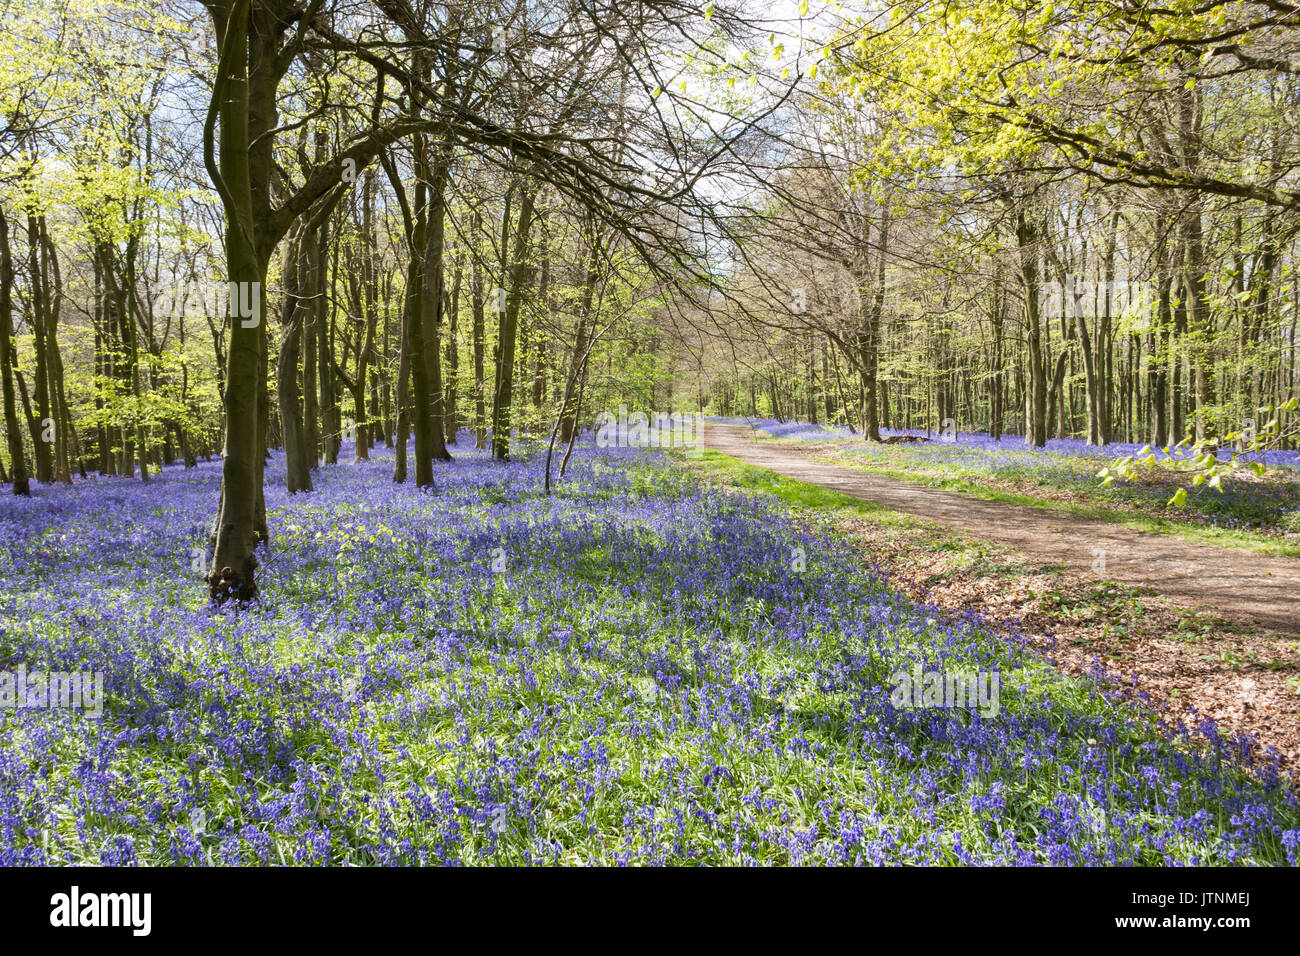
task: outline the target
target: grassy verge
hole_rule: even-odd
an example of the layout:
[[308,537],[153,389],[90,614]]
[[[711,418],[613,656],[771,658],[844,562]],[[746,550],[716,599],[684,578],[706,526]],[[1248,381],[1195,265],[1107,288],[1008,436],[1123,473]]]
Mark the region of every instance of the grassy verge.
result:
[[[1239,527],[1223,527],[1161,511],[1157,503],[1130,503],[1107,500],[1111,492],[1097,483],[1096,488],[1074,484],[1062,487],[1042,478],[1034,478],[1043,486],[1044,492],[999,486],[997,478],[990,473],[945,474],[926,469],[934,465],[910,450],[891,449],[889,454],[901,460],[877,461],[836,450],[832,453],[813,453],[814,460],[850,467],[884,477],[986,500],[1044,508],[1085,519],[1105,521],[1152,533],[1173,535],[1189,542],[1242,549],[1269,556],[1300,557],[1300,536],[1282,536]],[[1080,500],[1064,500],[1051,494],[1051,490],[1077,496]],[[1168,497],[1168,490],[1161,489],[1158,494]],[[802,443],[790,442],[795,447]]]
[[774,495],[790,505],[822,511],[841,511],[861,515],[886,513],[887,509],[840,492],[796,480],[766,469],[748,464],[730,455],[712,450],[705,450],[689,460],[696,471],[709,478],[723,481],[737,488]]

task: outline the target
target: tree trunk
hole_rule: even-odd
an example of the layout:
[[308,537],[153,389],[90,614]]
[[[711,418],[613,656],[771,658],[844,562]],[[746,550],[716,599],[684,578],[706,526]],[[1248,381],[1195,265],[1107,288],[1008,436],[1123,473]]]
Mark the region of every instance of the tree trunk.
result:
[[527,259],[529,233],[532,221],[534,196],[525,185],[521,188],[522,199],[515,231],[506,307],[500,323],[496,369],[496,388],[494,396],[492,434],[492,451],[494,459],[503,461],[509,459],[516,340],[525,282],[528,268]]
[[305,248],[314,244],[314,235],[299,235],[290,242],[284,258],[283,280],[285,291],[282,322],[283,336],[277,366],[277,394],[286,461],[286,490],[291,493],[312,491],[311,464],[302,409],[298,370],[302,332],[311,305],[301,295],[303,277],[306,271],[303,260]]
[[1026,215],[1023,204],[1016,204],[1016,228],[1021,277],[1023,286],[1027,339],[1029,381],[1026,396],[1027,427],[1026,442],[1040,448],[1046,444],[1048,427],[1047,404],[1048,386],[1042,342],[1042,332],[1039,305],[1038,230]]
[[[471,297],[474,377],[475,383],[475,448],[480,449],[485,448],[487,425],[486,415],[485,348],[485,318],[483,273],[478,255],[473,255],[472,263]],[[482,214],[476,209],[473,216],[472,234],[476,236],[482,232]]]
[[17,414],[14,381],[14,371],[16,367],[16,353],[12,325],[12,294],[14,275],[9,233],[9,222],[0,209],[0,385],[3,391],[3,410],[10,461],[9,477],[14,495],[30,496],[30,487],[22,437]]

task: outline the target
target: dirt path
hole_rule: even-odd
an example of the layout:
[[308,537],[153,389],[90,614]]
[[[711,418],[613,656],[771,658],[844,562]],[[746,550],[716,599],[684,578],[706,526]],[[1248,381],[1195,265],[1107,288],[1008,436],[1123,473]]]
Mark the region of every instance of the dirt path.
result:
[[1246,550],[1191,543],[1171,535],[1144,532],[1108,522],[1076,517],[1048,509],[972,498],[840,466],[814,461],[788,445],[753,441],[750,426],[709,423],[705,429],[705,446],[805,483],[818,485],[898,511],[922,517],[978,538],[999,542],[1041,561],[1083,571],[1094,570],[1100,578],[1153,588],[1178,607],[1205,609],[1227,620],[1300,635],[1300,559],[1260,556]]

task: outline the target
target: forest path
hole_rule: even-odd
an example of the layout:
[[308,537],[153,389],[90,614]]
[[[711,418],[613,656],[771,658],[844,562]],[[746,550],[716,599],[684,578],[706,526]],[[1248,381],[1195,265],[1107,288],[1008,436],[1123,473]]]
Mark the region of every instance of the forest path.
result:
[[1203,608],[1224,619],[1300,635],[1300,559],[1260,555],[1243,549],[1191,543],[1171,535],[1145,532],[1105,521],[1077,517],[1049,509],[969,497],[813,460],[789,445],[754,440],[750,426],[705,423],[705,447],[806,483],[818,485],[900,512],[918,516],[967,534],[1016,548],[1027,557],[1077,570],[1090,571],[1102,550],[1106,568],[1098,578],[1151,588],[1179,608]]

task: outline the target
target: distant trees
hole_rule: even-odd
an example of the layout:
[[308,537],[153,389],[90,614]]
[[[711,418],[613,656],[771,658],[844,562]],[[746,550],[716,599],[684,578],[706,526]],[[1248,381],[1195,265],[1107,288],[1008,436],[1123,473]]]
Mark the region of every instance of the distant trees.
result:
[[[1297,391],[1295,241],[1300,222],[1296,188],[1299,25],[1292,8],[1246,1],[1175,11],[1151,5],[966,3],[936,5],[899,0],[883,5],[850,5],[808,77],[801,117],[820,118],[816,130],[793,122],[743,253],[748,298],[739,312],[753,329],[711,386],[718,408],[777,415],[839,397],[835,417],[875,439],[878,425],[1019,432],[1037,446],[1054,437],[1134,441],[1224,440],[1261,425]],[[880,263],[879,297],[850,294],[871,285],[828,252],[847,245],[855,206],[879,205],[874,232],[860,234]],[[793,289],[808,288],[808,308],[797,314],[788,301]],[[806,361],[808,335],[825,361]],[[859,375],[861,388],[844,388],[844,373]],[[876,389],[866,387],[872,363],[880,367]]]

